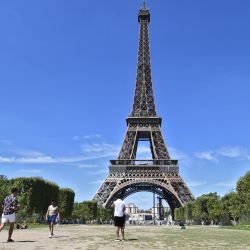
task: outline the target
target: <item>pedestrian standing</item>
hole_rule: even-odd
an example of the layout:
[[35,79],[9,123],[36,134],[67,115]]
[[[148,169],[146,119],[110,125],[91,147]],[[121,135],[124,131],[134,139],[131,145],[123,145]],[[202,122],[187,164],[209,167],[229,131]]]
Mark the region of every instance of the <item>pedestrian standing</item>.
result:
[[124,241],[125,240],[124,235],[125,217],[125,202],[119,197],[112,205],[112,206],[114,209],[114,224],[116,228],[116,240],[114,241],[120,241],[119,233],[121,232],[122,237],[122,241]]
[[49,238],[52,238],[54,235],[54,226],[57,221],[59,224],[60,218],[59,209],[55,200],[52,200],[51,203],[51,205],[49,205],[46,215],[46,219],[48,223],[50,232]]

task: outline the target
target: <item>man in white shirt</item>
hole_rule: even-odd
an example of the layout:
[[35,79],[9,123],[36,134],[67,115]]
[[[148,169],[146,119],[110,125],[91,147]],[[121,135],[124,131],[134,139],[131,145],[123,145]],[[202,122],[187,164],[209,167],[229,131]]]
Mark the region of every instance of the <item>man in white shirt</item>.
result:
[[112,205],[112,206],[114,209],[114,224],[116,228],[116,241],[120,241],[119,234],[120,230],[121,231],[122,239],[123,242],[124,240],[124,234],[125,216],[125,205],[124,201],[121,200],[119,196],[118,198]]

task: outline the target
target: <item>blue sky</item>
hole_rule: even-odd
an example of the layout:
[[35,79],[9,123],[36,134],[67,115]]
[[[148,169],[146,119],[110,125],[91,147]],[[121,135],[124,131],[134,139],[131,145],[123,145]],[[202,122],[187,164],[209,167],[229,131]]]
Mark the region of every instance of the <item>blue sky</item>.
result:
[[[22,176],[39,176],[56,182],[62,187],[69,187],[76,191],[76,201],[91,199],[107,175],[109,160],[115,159],[120,148],[126,131],[125,119],[131,112],[135,83],[139,28],[137,20],[137,14],[142,1],[138,0],[121,1],[117,0],[78,0],[72,1],[66,0],[20,1],[0,1],[0,118],[0,173],[10,178]],[[153,85],[157,112],[163,119],[162,128],[163,134],[172,158],[179,160],[180,173],[195,196],[210,192],[217,192],[221,195],[235,188],[236,180],[250,169],[249,97],[250,89],[250,0],[218,0],[202,1],[148,0],[147,4],[151,11],[150,40]],[[134,201],[141,207],[151,207],[151,195],[137,194],[128,198],[127,202]],[[147,156],[149,148],[142,144],[139,149],[141,158]]]

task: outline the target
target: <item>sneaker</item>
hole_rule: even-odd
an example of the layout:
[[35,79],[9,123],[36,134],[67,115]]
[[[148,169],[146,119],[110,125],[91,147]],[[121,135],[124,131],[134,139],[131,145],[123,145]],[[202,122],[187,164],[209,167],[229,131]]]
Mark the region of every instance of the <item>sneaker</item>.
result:
[[115,239],[115,241],[120,241],[120,239]]
[[52,235],[49,235],[49,238],[52,238]]
[[14,240],[10,238],[10,239],[7,240],[7,242],[14,242]]
[[125,239],[120,240],[123,241],[125,241]]

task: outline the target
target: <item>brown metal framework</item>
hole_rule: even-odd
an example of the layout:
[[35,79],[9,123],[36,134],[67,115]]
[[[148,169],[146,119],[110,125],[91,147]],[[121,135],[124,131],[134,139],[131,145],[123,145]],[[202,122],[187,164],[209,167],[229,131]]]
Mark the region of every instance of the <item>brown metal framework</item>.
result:
[[[151,75],[151,70],[148,27],[150,20],[150,13],[144,2],[143,7],[139,10],[138,19],[140,25],[138,58],[136,82],[133,105],[131,115],[126,119],[127,123],[127,131],[120,151],[117,160],[110,160],[109,174],[97,192],[94,197],[99,206],[110,207],[114,200],[119,196],[126,197],[136,192],[146,191],[157,193],[159,196],[167,201],[172,211],[177,207],[183,206],[187,202],[193,199],[191,192],[179,174],[178,160],[171,160],[161,132],[161,117],[157,116],[155,107],[154,98]],[[136,160],[137,147],[140,140],[146,140],[150,142],[150,147],[152,155],[152,160]]]

